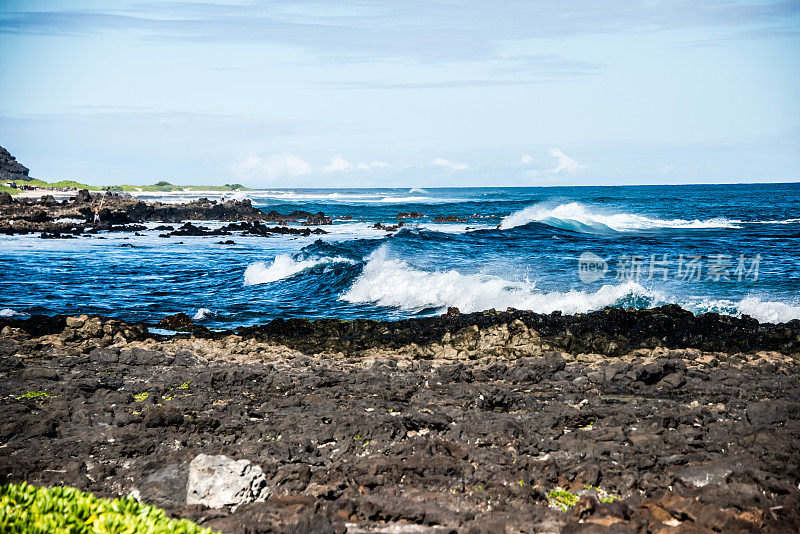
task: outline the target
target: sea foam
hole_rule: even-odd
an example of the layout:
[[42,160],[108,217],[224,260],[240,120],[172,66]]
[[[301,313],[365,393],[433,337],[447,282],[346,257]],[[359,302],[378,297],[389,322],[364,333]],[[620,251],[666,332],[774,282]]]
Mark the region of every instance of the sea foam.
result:
[[554,206],[549,203],[541,203],[526,207],[503,218],[500,225],[500,229],[508,229],[536,222],[563,229],[587,233],[600,232],[626,232],[662,228],[700,229],[705,228],[740,228],[735,221],[722,218],[715,218],[706,220],[662,219],[652,218],[630,213],[607,213],[579,202],[570,202]]
[[11,317],[26,318],[31,316],[27,313],[21,312],[8,308],[0,309],[0,317],[5,318],[13,318]]
[[576,290],[564,292],[538,290],[531,281],[509,281],[496,276],[480,274],[462,274],[455,270],[441,271],[425,271],[414,268],[401,259],[391,258],[385,247],[380,247],[369,256],[361,273],[340,299],[352,303],[370,303],[412,311],[419,311],[427,309],[444,309],[450,306],[458,307],[462,312],[470,312],[511,307],[543,313],[549,313],[557,310],[566,313],[582,313],[627,301],[641,301],[648,307],[662,303],[662,296],[633,282],[616,285],[606,285],[594,292]]
[[676,304],[696,314],[712,312],[735,316],[749,315],[761,322],[780,323],[800,318],[800,306],[774,301],[764,301],[757,297],[746,297],[739,301],[710,299],[703,300],[681,299],[631,281],[604,285],[595,291],[544,291],[536,288],[534,283],[527,281],[510,281],[496,276],[481,274],[463,274],[455,270],[427,271],[414,268],[405,261],[391,256],[385,245],[370,254],[362,271],[350,287],[339,299],[355,304],[371,303],[412,312],[434,309],[443,310],[450,306],[458,307],[463,313],[512,307],[542,313],[560,311],[566,314],[585,313],[609,306],[641,308],[649,308],[666,304]]

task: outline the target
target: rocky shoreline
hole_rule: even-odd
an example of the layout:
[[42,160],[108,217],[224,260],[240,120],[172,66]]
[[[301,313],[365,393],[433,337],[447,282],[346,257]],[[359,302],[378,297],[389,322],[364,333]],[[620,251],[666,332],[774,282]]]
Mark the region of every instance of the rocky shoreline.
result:
[[[183,232],[169,226],[170,235],[228,235],[233,231],[239,231],[244,235],[297,234],[326,233],[320,229],[292,228],[285,226],[294,222],[304,227],[330,225],[333,221],[322,212],[314,213],[298,210],[285,214],[273,210],[265,213],[253,206],[249,199],[220,202],[203,198],[186,203],[170,204],[159,202],[147,202],[114,193],[91,193],[82,189],[72,198],[59,201],[48,195],[38,199],[14,199],[8,192],[0,192],[0,234],[12,235],[19,234],[41,233],[43,237],[64,237],[95,233],[99,231],[118,231],[135,232],[144,229],[141,224],[146,222],[183,223]],[[231,223],[221,232],[198,228],[187,221],[218,221]],[[95,206],[99,208],[100,224],[93,224]],[[267,229],[263,223],[274,223],[280,226]]]
[[800,527],[800,367],[800,321],[777,325],[710,314],[696,317],[672,305],[652,310],[607,309],[579,316],[543,315],[513,310],[464,315],[452,309],[446,316],[393,322],[288,319],[227,332],[212,332],[181,317],[165,322],[187,331],[171,336],[152,333],[146,325],[90,316],[0,319],[0,483],[24,481],[41,485],[67,484],[108,497],[133,493],[146,502],[223,532],[672,532],[796,532]]

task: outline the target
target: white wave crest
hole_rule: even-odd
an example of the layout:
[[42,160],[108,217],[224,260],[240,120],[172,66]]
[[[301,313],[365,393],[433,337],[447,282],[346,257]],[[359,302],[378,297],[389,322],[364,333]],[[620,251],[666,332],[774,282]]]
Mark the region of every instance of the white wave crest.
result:
[[268,265],[263,262],[257,262],[250,265],[246,268],[244,275],[244,285],[246,286],[273,282],[290,277],[305,270],[322,264],[342,262],[349,263],[356,263],[348,258],[338,257],[327,257],[303,260],[295,260],[291,256],[284,254],[280,254]]
[[800,319],[800,306],[795,306],[780,302],[768,301],[764,301],[757,297],[748,297],[743,299],[737,304],[737,308],[740,313],[748,315],[756,319],[760,322],[777,323],[787,322],[796,319]]
[[588,232],[598,232],[611,231],[622,232],[662,228],[741,228],[735,224],[741,221],[716,218],[705,220],[696,220],[673,219],[669,220],[650,218],[630,213],[603,213],[577,201],[558,205],[554,207],[548,203],[542,203],[529,206],[505,217],[501,222],[501,229],[507,229],[517,227],[533,222],[538,222],[551,226],[569,230]]
[[434,200],[436,200],[431,197],[423,196],[416,196],[394,197],[386,196],[379,201],[382,203],[422,203]]
[[490,308],[501,309],[511,307],[545,313],[558,310],[567,313],[583,313],[633,299],[640,299],[647,308],[662,302],[660,295],[632,282],[615,285],[605,285],[595,292],[572,291],[564,292],[549,292],[537,290],[532,282],[513,282],[494,276],[478,274],[462,274],[454,270],[429,272],[415,269],[402,260],[390,258],[384,246],[371,253],[362,273],[339,299],[353,303],[372,303],[412,311],[428,309],[444,309],[449,306],[456,306],[463,312],[483,311]]
[[210,309],[206,308],[199,308],[196,314],[192,318],[193,321],[200,321],[205,319],[214,314]]
[[9,318],[13,317],[24,318],[30,317],[30,314],[24,312],[20,312],[9,308],[5,308],[0,311],[0,317],[5,318]]

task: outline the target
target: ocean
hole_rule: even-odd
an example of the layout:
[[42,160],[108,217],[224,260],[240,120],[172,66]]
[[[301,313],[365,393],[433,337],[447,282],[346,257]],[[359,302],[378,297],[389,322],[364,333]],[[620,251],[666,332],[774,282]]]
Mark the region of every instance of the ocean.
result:
[[[748,315],[764,322],[785,322],[800,317],[800,184],[500,188],[290,189],[235,192],[234,199],[248,198],[263,211],[321,211],[335,219],[326,235],[257,237],[253,236],[161,238],[154,222],[139,236],[117,232],[76,239],[40,239],[38,235],[0,236],[0,316],[96,313],[131,321],[156,322],[164,316],[183,311],[211,329],[264,323],[278,317],[399,319],[440,314],[453,306],[464,312],[514,308],[546,313],[580,314],[610,306],[649,308],[673,302],[695,313],[715,312],[737,316]],[[419,212],[427,217],[406,219],[398,232],[373,229],[375,223],[396,224],[399,212]],[[181,203],[201,195],[159,195],[155,193],[142,199]],[[434,222],[435,217],[455,217],[459,222]],[[212,228],[223,224],[204,221],[197,224]],[[231,238],[235,245],[218,244]]]

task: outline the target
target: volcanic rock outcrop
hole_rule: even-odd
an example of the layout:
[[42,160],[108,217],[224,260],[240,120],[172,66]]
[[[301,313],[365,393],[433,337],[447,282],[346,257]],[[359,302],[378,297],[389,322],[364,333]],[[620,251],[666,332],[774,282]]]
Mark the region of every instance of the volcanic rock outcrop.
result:
[[29,169],[17,161],[15,157],[9,153],[6,149],[0,146],[0,179],[4,181],[10,180],[11,181],[21,180],[22,181],[29,180]]
[[797,532],[800,528],[800,381],[800,321],[777,325],[710,314],[696,317],[674,306],[642,311],[609,309],[579,316],[541,315],[512,310],[399,321],[277,320],[264,326],[217,332],[202,328],[170,336],[151,333],[146,326],[95,316],[0,319],[0,481],[71,485],[108,497],[131,494],[221,532],[408,532],[431,534],[445,532]]

